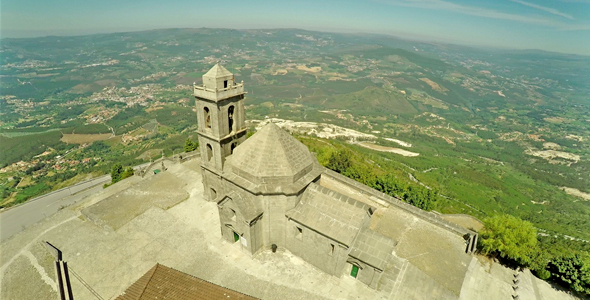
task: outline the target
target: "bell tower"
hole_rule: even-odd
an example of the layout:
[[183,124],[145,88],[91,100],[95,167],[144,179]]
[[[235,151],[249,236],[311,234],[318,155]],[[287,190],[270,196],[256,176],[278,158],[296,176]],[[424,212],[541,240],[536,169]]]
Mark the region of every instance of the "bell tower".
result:
[[233,74],[218,63],[202,76],[203,86],[194,85],[194,94],[196,101],[199,146],[202,160],[201,165],[204,189],[204,198],[210,201],[215,201],[224,194],[221,179],[226,157],[232,154],[234,148],[246,139],[246,132],[244,106],[243,101],[245,92],[243,82],[235,83]]

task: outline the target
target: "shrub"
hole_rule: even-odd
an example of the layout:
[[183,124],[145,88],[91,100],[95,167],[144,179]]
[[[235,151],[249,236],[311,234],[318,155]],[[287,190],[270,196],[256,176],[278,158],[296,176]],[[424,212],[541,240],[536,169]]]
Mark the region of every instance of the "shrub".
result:
[[484,229],[480,235],[480,242],[481,250],[484,254],[488,255],[492,254],[507,259],[511,260],[521,266],[527,266],[531,264],[537,245],[537,231],[530,222],[522,220],[516,217],[504,214],[491,217],[484,220]]

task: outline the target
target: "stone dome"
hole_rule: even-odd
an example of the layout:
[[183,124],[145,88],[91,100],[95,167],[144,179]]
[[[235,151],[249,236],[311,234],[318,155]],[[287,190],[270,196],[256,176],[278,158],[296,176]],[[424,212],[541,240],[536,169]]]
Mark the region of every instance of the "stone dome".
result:
[[269,123],[256,133],[236,148],[230,158],[229,163],[231,164],[233,173],[251,182],[259,184],[288,183],[293,183],[305,175],[313,169],[315,159],[309,151],[306,146],[273,123]]

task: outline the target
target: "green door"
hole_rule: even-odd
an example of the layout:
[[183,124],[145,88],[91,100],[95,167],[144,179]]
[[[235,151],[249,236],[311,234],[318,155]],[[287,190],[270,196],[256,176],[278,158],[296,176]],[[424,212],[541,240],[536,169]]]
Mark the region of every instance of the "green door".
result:
[[237,242],[239,241],[239,235],[235,232],[233,232],[234,236],[234,241]]
[[358,267],[358,266],[353,265],[352,267],[351,276],[355,278],[357,277],[359,268]]

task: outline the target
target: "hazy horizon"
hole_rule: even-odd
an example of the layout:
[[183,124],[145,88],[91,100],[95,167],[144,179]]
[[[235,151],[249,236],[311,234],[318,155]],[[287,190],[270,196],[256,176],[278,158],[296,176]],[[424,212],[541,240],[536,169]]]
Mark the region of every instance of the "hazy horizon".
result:
[[127,30],[104,32],[99,31],[95,32],[79,33],[73,33],[69,34],[65,33],[45,34],[31,34],[24,36],[16,37],[10,36],[6,37],[0,36],[0,40],[7,39],[30,39],[50,37],[69,37],[97,35],[104,35],[122,33],[128,33],[153,31],[162,30],[187,29],[210,29],[233,30],[239,31],[242,30],[299,30],[312,32],[331,33],[340,34],[361,35],[365,34],[370,35],[381,35],[396,39],[431,44],[440,44],[464,47],[483,50],[508,51],[537,51],[567,55],[590,56],[590,54],[583,54],[555,51],[533,48],[517,48],[503,47],[495,45],[482,45],[465,43],[458,41],[437,39],[433,37],[421,36],[405,36],[402,34],[390,34],[371,32],[349,32],[341,31],[317,30],[297,28],[234,28],[212,27],[178,27],[174,28],[157,28],[149,29]]
[[590,0],[486,0],[475,3],[464,0],[411,0],[329,1],[317,2],[307,0],[294,2],[253,1],[248,3],[230,1],[221,5],[217,3],[181,0],[169,3],[159,0],[140,2],[136,0],[96,2],[81,2],[70,0],[57,0],[50,3],[37,0],[6,0],[2,4],[0,36],[4,38],[28,38],[55,35],[66,36],[176,28],[270,29],[289,28],[326,32],[382,34],[413,40],[481,47],[522,50],[539,50],[562,53],[590,55]]

